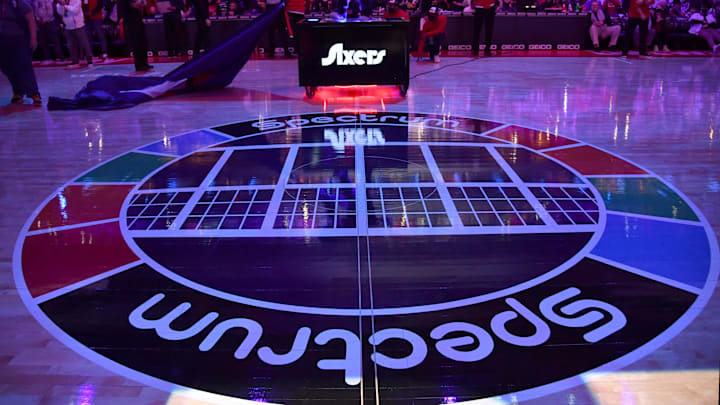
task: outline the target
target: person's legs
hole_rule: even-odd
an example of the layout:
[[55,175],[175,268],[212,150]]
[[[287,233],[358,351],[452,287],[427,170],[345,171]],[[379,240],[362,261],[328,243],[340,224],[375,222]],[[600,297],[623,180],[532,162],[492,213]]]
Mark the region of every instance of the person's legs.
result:
[[30,47],[29,38],[23,37],[17,44],[17,50],[15,53],[15,60],[11,63],[15,63],[15,70],[21,91],[21,93],[30,97],[39,96],[38,87],[32,64],[33,49]]
[[141,19],[131,17],[124,19],[125,27],[125,34],[133,54],[134,64],[136,71],[146,70],[148,66],[147,59],[147,47],[144,26]]
[[100,43],[102,55],[105,56],[108,54],[108,49],[107,40],[104,29],[103,30],[102,20],[90,20],[90,25],[93,31],[97,37]]
[[93,55],[88,38],[88,34],[86,29],[82,28],[77,30],[77,38],[80,49],[84,54],[84,56],[88,64],[92,64],[92,59]]
[[197,29],[195,38],[194,49],[194,53],[193,57],[197,57],[200,53],[201,49],[206,49],[210,47],[209,40],[209,27],[207,26],[205,21],[197,21]]
[[60,28],[56,20],[47,23],[47,32],[48,38],[53,44],[52,52],[55,58],[61,60],[65,59],[62,41],[61,42]]
[[43,56],[43,60],[50,60],[51,56],[50,57],[49,40],[49,23],[39,23],[39,21],[37,25],[38,31],[37,36],[38,40],[38,44],[41,49]]
[[484,54],[489,57],[490,51],[491,45],[494,26],[495,14],[495,5],[489,9],[484,10],[485,16],[485,47]]
[[11,37],[0,37],[0,70],[7,78],[11,85],[13,96],[12,103],[22,103],[22,88],[16,71],[14,62],[16,58],[17,49],[16,40]]
[[484,10],[476,8],[474,12],[473,23],[473,29],[472,50],[472,54],[476,56],[479,52],[479,38],[482,27],[484,20],[482,12]]
[[606,28],[609,33],[610,39],[609,44],[609,48],[615,48],[617,45],[618,40],[621,33],[621,27],[618,25],[614,26],[611,26]]
[[627,25],[625,35],[625,42],[623,51],[623,55],[627,55],[629,51],[633,46],[633,40],[635,28],[637,27],[641,20],[636,18],[628,18]]
[[600,31],[599,27],[594,24],[590,26],[589,31],[590,38],[594,48],[599,48]]
[[74,65],[79,63],[79,42],[76,32],[83,29],[70,29],[66,30],[68,45],[70,52],[71,63]]
[[639,52],[642,56],[647,54],[647,48],[648,42],[647,44],[648,34],[648,20],[646,19],[644,20],[639,20]]
[[439,40],[438,36],[431,36],[426,38],[425,47],[426,48],[429,54],[430,59],[434,61],[435,57],[439,54],[440,43],[439,45]]

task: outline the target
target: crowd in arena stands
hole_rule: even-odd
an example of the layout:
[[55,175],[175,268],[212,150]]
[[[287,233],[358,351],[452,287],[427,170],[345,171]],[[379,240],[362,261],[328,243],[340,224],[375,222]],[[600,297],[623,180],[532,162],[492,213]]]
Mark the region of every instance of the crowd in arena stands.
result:
[[621,32],[625,32],[625,40],[623,46],[623,54],[627,53],[633,42],[638,42],[638,47],[641,55],[647,55],[647,50],[650,46],[655,52],[669,52],[668,38],[671,33],[687,33],[703,39],[715,54],[720,53],[720,1],[704,0],[676,0],[671,3],[666,0],[626,0],[626,5],[617,0],[589,0],[589,35],[596,51],[600,50],[600,39],[609,39],[609,49],[614,50]]
[[[713,51],[718,52],[720,41],[720,0],[675,0],[670,3],[666,0],[588,0],[584,3],[580,0],[495,0],[492,6],[496,12],[512,12],[533,10],[551,12],[587,12],[589,21],[589,36],[595,49],[599,51],[602,40],[609,40],[608,47],[613,50],[619,46],[626,52],[633,42],[638,42],[641,53],[645,54],[649,45],[654,51],[669,51],[668,34],[676,32],[690,33],[704,39]],[[66,43],[72,68],[83,62],[92,63],[93,59],[91,43],[98,44],[96,58],[108,58],[108,40],[126,39],[117,4],[124,0],[30,0],[37,24],[38,41],[42,56],[46,60],[65,59],[62,43]],[[180,55],[187,52],[189,41],[184,23],[187,18],[197,17],[198,2],[207,9],[199,19],[207,20],[203,25],[210,26],[210,19],[239,16],[254,16],[263,12],[269,4],[277,0],[134,0],[142,2],[141,13],[144,18],[163,18],[169,56]],[[293,0],[293,9],[297,14],[345,12],[349,18],[372,15],[408,19],[412,15],[420,15],[425,22],[432,6],[440,16],[449,12],[476,14],[474,4],[479,0]],[[637,32],[633,35],[625,35],[624,43],[618,44],[621,32]],[[204,48],[209,38],[195,38],[202,43],[195,50]],[[198,34],[208,36],[207,32]]]

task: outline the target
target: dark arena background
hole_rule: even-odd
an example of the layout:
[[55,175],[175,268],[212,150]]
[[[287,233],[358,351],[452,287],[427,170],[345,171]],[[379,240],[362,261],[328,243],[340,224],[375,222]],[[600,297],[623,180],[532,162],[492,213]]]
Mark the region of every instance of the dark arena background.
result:
[[516,0],[267,0],[0,0],[0,233],[0,405],[131,405],[339,404],[436,405],[462,403],[482,405],[718,405],[720,383],[720,302],[718,293],[720,213],[720,3],[709,0]]

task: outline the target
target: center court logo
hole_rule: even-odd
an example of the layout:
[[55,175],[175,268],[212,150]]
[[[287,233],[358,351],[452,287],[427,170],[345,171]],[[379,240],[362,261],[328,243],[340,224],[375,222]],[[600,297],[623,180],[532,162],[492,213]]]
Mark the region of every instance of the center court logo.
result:
[[387,52],[387,49],[345,50],[343,43],[335,43],[329,48],[327,56],[321,59],[322,66],[330,66],[334,64],[338,66],[348,66],[377,65],[381,64]]
[[[18,287],[28,308],[56,337],[80,353],[119,374],[170,391],[181,387],[237,398],[289,404],[320,400],[351,404],[369,396],[407,404],[421,397],[440,404],[446,396],[464,400],[510,395],[522,401],[568,388],[583,372],[620,368],[667,341],[697,314],[713,289],[716,274],[717,247],[708,224],[685,198],[645,169],[578,141],[542,131],[486,120],[391,112],[374,114],[308,114],[240,122],[185,134],[145,146],[105,164],[148,169],[129,183],[110,177],[103,164],[82,175],[47,200],[29,220],[16,248],[15,270]],[[622,205],[640,190],[674,200],[666,210],[654,203],[652,212],[637,212],[637,205]],[[608,176],[586,175],[588,154],[606,171],[608,162],[624,162]],[[675,252],[664,251],[663,261],[642,258],[656,246],[674,246]],[[74,206],[92,206],[93,210],[72,211]]]

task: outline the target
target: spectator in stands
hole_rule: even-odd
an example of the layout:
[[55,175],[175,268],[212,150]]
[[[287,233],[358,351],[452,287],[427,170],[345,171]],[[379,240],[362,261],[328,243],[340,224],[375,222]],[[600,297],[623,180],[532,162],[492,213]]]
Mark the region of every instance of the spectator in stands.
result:
[[53,0],[34,0],[32,4],[34,15],[37,21],[39,44],[45,60],[51,60],[49,41],[53,43],[52,50],[53,58],[55,61],[64,59],[62,49],[62,43],[60,39],[59,32],[60,28],[56,18],[53,4]]
[[91,40],[94,33],[100,43],[101,51],[101,55],[102,59],[108,59],[108,48],[106,36],[103,27],[103,0],[84,0],[86,1],[84,10],[86,18],[86,26],[88,39]]
[[158,3],[158,7],[162,7],[161,11],[163,18],[163,23],[166,42],[168,49],[168,56],[180,56],[186,53],[187,49],[187,33],[185,25],[183,21],[181,12],[185,7],[184,0],[166,0]]
[[431,5],[437,7],[439,11],[446,11],[450,10],[450,3],[446,0],[433,0]]
[[447,17],[441,14],[437,8],[438,7],[431,7],[428,12],[427,16],[423,18],[422,27],[420,35],[420,44],[419,49],[422,51],[427,51],[431,60],[436,63],[440,63],[440,59],[439,55],[442,43],[445,38],[445,33],[447,22]]
[[614,16],[618,14],[618,10],[622,7],[620,0],[605,0],[603,4],[603,12],[608,16],[612,18]]
[[669,12],[669,15],[673,17],[684,17],[684,14],[682,10],[682,5],[680,1],[679,0],[675,0],[672,4],[672,6]]
[[120,23],[124,28],[126,41],[128,42],[133,53],[134,63],[136,72],[148,72],[154,68],[148,64],[147,47],[147,39],[145,31],[145,27],[142,19],[145,13],[145,8],[148,3],[144,0],[118,0],[118,15]]
[[84,57],[88,65],[92,65],[92,54],[85,27],[82,5],[80,0],[59,0],[56,6],[58,14],[62,17],[65,26],[72,63],[67,68],[76,68],[80,66],[79,61],[80,57]]
[[603,39],[610,38],[609,46],[610,50],[615,50],[621,31],[621,27],[618,25],[612,25],[609,15],[606,15],[601,8],[599,2],[596,0],[591,3],[591,10],[588,14],[590,22],[589,34],[596,52],[600,51],[599,39]]
[[472,56],[478,56],[479,52],[479,38],[483,25],[485,25],[485,41],[484,56],[491,56],[491,50],[490,52],[496,9],[496,5],[495,0],[472,0],[474,9],[473,35],[472,50]]
[[406,20],[409,20],[409,17],[407,13],[399,8],[397,4],[396,0],[387,0],[387,7],[385,12],[382,17],[386,19],[393,18],[398,18]]
[[717,24],[717,21],[712,13],[693,13],[689,20],[691,26],[688,33],[696,35],[704,39],[714,54],[720,53],[720,30],[712,27],[713,24]]
[[13,92],[11,103],[16,104],[22,104],[24,96],[31,97],[35,106],[41,106],[42,102],[32,64],[32,55],[37,46],[37,28],[31,5],[25,0],[0,0],[0,70],[10,81]]
[[658,0],[655,9],[651,10],[652,18],[652,23],[655,34],[653,42],[654,46],[653,47],[654,52],[658,52],[662,49],[663,52],[671,52],[667,45],[669,32],[667,23],[670,18],[666,0]]
[[647,49],[647,42],[650,14],[650,6],[654,0],[630,0],[628,15],[627,29],[625,35],[625,45],[623,51],[623,56],[627,56],[629,51],[632,46],[635,28],[639,26],[639,54],[642,56],[648,56]]
[[196,33],[194,43],[193,57],[197,57],[201,51],[210,47],[210,35],[209,35],[211,24],[208,0],[189,0],[189,2],[194,8],[194,13],[196,21]]

